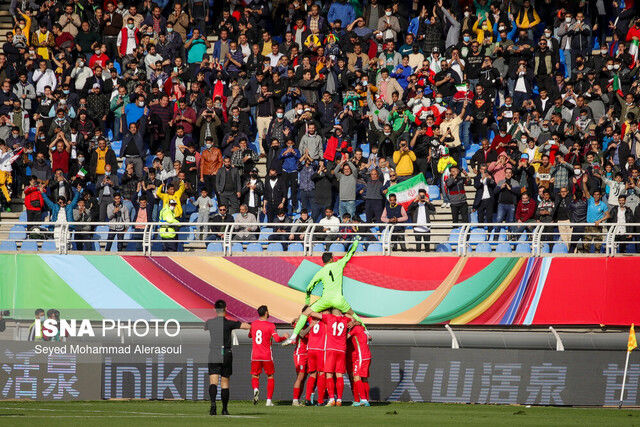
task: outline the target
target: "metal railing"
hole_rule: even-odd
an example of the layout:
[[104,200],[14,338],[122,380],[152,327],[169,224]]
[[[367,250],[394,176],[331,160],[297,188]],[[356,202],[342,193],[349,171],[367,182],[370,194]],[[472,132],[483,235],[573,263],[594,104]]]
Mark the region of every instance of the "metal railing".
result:
[[87,251],[137,252],[147,255],[158,252],[187,252],[204,251],[217,254],[233,255],[287,252],[311,256],[327,251],[344,252],[357,235],[361,242],[360,250],[376,255],[385,255],[449,253],[459,256],[480,256],[490,254],[504,256],[544,256],[550,254],[597,254],[609,256],[640,253],[640,224],[626,224],[604,223],[597,226],[591,223],[511,223],[489,224],[468,223],[462,224],[438,222],[424,225],[404,223],[347,223],[327,225],[316,223],[205,223],[183,222],[172,225],[175,235],[173,239],[164,238],[159,229],[168,223],[122,223],[96,222],[74,223],[35,223],[2,221],[0,225],[0,252],[55,252],[63,254]]

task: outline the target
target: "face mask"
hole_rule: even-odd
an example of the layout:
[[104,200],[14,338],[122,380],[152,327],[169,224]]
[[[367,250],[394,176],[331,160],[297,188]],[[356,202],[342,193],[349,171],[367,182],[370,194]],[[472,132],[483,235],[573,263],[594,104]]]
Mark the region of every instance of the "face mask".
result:
[[507,29],[504,27],[499,27],[498,30],[499,28],[499,32],[505,31]]
[[272,180],[276,180],[277,176],[278,175],[269,175],[270,179]]
[[387,131],[384,131],[384,135],[388,136],[392,133],[391,132]]
[[238,51],[236,50],[230,50],[231,55],[232,54],[234,54]]
[[95,50],[95,54],[98,55],[102,54],[101,53],[101,50]]
[[615,67],[611,64],[608,64],[607,67],[608,70],[613,70],[614,68]]
[[435,100],[436,103],[440,103],[442,102],[442,98],[440,97],[436,97]]
[[138,102],[137,105],[142,108],[143,106],[144,108],[144,102]]
[[173,28],[166,28],[167,33],[171,33],[173,30]]
[[78,65],[79,67],[83,67],[84,66],[84,62],[82,61],[80,61]]
[[390,11],[386,11],[385,14],[388,18],[389,17],[392,15],[392,12]]
[[283,219],[284,221],[285,216],[278,216],[278,219],[282,221]]
[[224,165],[226,169],[230,169],[231,167],[231,165]]
[[84,157],[78,157],[78,159],[77,159],[79,163],[83,163],[85,159]]
[[110,176],[111,172],[109,171],[105,171],[105,176]]
[[544,33],[545,37],[550,38],[551,36],[551,32],[546,32]]
[[464,16],[468,18],[470,16],[470,12],[466,11],[464,12]]
[[571,22],[571,18],[570,17],[566,17],[565,20],[566,23],[570,23]]
[[127,26],[129,29],[133,29],[134,28],[134,24],[127,24]]
[[546,132],[547,131],[549,130],[548,126],[542,126],[542,130]]
[[280,119],[284,117],[284,114],[279,112],[277,114],[276,112],[276,117]]
[[300,115],[304,112],[303,111],[302,109],[298,109],[297,111],[296,109],[296,113],[299,115]]
[[521,137],[521,142],[523,143],[527,143],[527,139],[528,138],[524,137],[522,139]]
[[618,70],[620,67],[620,65],[618,64],[616,64],[612,67],[616,70]]
[[505,104],[506,109],[507,108],[511,108],[512,105],[510,104]]
[[576,175],[580,175],[582,171],[580,170],[582,169],[574,169],[574,174]]
[[470,37],[468,36],[464,36],[463,38],[464,42],[468,42],[470,41]]
[[40,321],[44,321],[45,320],[45,316],[43,315],[42,314],[39,318]]

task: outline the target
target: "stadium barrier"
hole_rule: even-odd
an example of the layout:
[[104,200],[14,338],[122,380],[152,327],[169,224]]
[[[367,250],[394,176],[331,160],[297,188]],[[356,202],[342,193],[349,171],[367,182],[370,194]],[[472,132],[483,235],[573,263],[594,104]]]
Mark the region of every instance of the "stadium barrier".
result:
[[379,255],[396,255],[408,252],[413,254],[450,253],[460,256],[485,256],[489,253],[515,257],[582,254],[589,253],[610,256],[639,253],[635,246],[640,244],[640,224],[623,224],[607,223],[597,226],[591,223],[501,223],[489,224],[467,223],[433,223],[421,229],[414,224],[373,224],[353,223],[325,226],[315,223],[206,223],[184,222],[175,225],[175,240],[166,240],[159,235],[159,228],[167,223],[103,222],[53,224],[3,221],[0,233],[0,251],[5,252],[55,252],[61,254],[85,251],[140,252],[146,255],[168,251],[164,244],[168,242],[177,244],[177,252],[204,251],[227,256],[246,254],[256,255],[289,252],[310,256],[329,251],[340,253],[346,251],[356,235],[360,236],[361,244],[359,250]]
[[[397,401],[500,404],[612,406],[618,404],[624,365],[622,351],[574,351],[482,349],[450,349],[409,346],[377,345],[373,342],[370,372],[371,399],[375,401]],[[196,362],[198,355],[208,352],[207,344],[191,348],[178,357],[170,355],[147,355],[135,361],[117,355],[35,354],[34,343],[0,341],[4,351],[0,355],[0,399],[58,400],[155,399],[208,400],[209,377],[206,363]],[[252,396],[250,369],[251,345],[242,344],[235,347],[231,394],[232,400],[250,400]],[[273,353],[275,369],[275,400],[290,400],[295,374],[291,349],[274,346]],[[637,406],[640,364],[633,360],[627,378],[624,406]],[[352,393],[349,378],[345,376],[345,400],[350,401]],[[70,344],[60,343],[44,343],[47,348],[63,348]]]

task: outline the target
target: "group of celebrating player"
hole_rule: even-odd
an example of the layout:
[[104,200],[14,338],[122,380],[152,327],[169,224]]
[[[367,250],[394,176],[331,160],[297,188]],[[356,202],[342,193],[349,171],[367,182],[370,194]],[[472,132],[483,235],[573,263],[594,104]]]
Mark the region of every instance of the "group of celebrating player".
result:
[[[342,287],[343,269],[357,248],[358,242],[356,240],[345,256],[337,262],[329,252],[323,255],[324,266],[314,277],[307,288],[306,303],[299,318],[294,321],[295,328],[292,335],[279,336],[274,324],[268,321],[268,310],[265,305],[258,308],[259,319],[251,324],[249,336],[252,340],[252,357],[251,372],[255,404],[259,399],[259,375],[264,371],[267,376],[267,406],[273,406],[272,400],[274,388],[274,367],[271,348],[272,341],[279,342],[285,341],[283,345],[295,344],[294,361],[297,376],[293,391],[293,406],[312,406],[312,393],[317,389],[317,405],[325,405],[325,393],[328,400],[325,406],[341,406],[344,388],[344,374],[348,374],[351,382],[354,400],[353,406],[369,406],[369,387],[368,380],[371,355],[368,343],[369,336],[362,322],[353,311],[343,296]],[[323,294],[314,304],[309,305],[312,291],[321,281],[323,285]],[[299,399],[306,379],[306,392],[304,400]]]
[[[294,360],[297,377],[293,388],[293,406],[312,406],[312,394],[317,390],[317,405],[325,405],[325,393],[327,398],[326,406],[341,406],[344,389],[344,373],[350,376],[354,400],[353,406],[369,406],[369,367],[371,355],[368,343],[370,338],[363,322],[353,311],[343,295],[342,282],[344,267],[355,252],[359,243],[357,238],[345,256],[337,261],[330,252],[322,255],[324,265],[314,276],[307,288],[306,300],[301,315],[292,323],[296,326],[291,336],[278,334],[274,323],[270,322],[268,308],[264,305],[258,308],[259,319],[250,324],[226,319],[226,303],[220,300],[215,303],[217,317],[207,321],[205,325],[211,336],[209,360],[211,415],[216,415],[217,385],[221,384],[222,415],[228,415],[229,387],[229,378],[232,372],[231,330],[236,329],[248,329],[252,344],[251,370],[254,405],[259,402],[259,378],[263,371],[267,376],[267,395],[266,406],[274,406],[272,400],[275,387],[272,342],[283,342],[282,345],[295,345]],[[319,282],[323,284],[322,296],[310,306],[312,291]],[[300,398],[306,380],[305,400]]]

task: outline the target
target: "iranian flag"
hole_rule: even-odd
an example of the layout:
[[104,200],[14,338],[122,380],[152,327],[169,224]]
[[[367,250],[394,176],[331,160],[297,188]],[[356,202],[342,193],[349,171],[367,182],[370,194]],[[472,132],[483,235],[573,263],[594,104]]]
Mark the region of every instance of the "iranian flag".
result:
[[616,93],[622,97],[624,97],[624,94],[622,90],[618,74],[615,74],[611,80],[611,84],[612,88]]
[[631,41],[629,46],[628,53],[632,56],[633,60],[631,65],[628,67],[631,69],[635,68],[638,62],[640,41],[639,39],[634,37]]
[[84,178],[87,174],[88,173],[86,169],[83,166],[77,173],[76,177]]
[[424,189],[428,191],[428,186],[424,176],[421,172],[420,174],[397,184],[390,186],[386,195],[395,194],[397,199],[397,203],[401,205],[406,209],[417,196],[420,189]]

